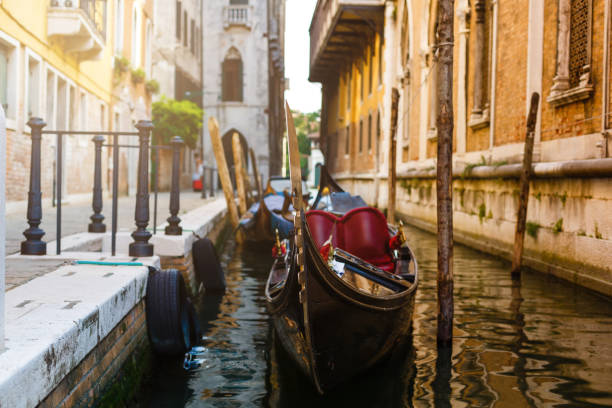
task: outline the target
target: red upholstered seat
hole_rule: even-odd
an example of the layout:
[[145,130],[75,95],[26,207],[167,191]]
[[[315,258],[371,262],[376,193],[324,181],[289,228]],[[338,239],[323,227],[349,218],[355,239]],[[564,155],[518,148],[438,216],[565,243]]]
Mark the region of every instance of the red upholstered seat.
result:
[[342,217],[337,217],[330,213],[318,210],[311,210],[306,213],[306,218],[311,235],[319,248],[323,245],[333,231],[332,246],[342,249],[372,264],[389,272],[393,272],[395,265],[387,247],[390,238],[385,217],[379,210],[371,207],[359,207],[348,212]]

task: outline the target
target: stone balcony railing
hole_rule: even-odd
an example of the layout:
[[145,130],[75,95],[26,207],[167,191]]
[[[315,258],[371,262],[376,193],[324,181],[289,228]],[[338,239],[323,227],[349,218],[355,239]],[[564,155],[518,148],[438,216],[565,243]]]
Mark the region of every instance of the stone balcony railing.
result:
[[[313,73],[316,69],[331,37],[335,35],[337,30],[340,25],[350,25],[355,22],[370,27],[374,27],[381,26],[380,21],[384,13],[385,0],[318,0],[310,27],[310,63],[311,75],[315,80],[317,75]],[[352,34],[360,34],[353,31]]]
[[228,28],[234,26],[242,26],[250,29],[252,24],[252,17],[251,19],[252,10],[250,6],[246,5],[233,5],[224,7],[223,11],[224,15],[224,28]]
[[62,39],[62,48],[68,52],[78,54],[80,59],[98,59],[104,47],[106,35],[107,11],[107,0],[51,0],[47,15],[48,19],[47,33],[50,38]]

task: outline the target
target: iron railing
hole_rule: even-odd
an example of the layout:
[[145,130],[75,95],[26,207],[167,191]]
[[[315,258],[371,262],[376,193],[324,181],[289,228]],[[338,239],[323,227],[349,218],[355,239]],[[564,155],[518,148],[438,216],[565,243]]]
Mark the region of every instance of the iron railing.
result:
[[[56,253],[61,255],[62,207],[63,135],[95,136],[92,140],[95,145],[94,180],[92,203],[93,214],[87,231],[94,233],[106,233],[104,217],[101,213],[103,208],[102,185],[102,147],[111,147],[113,152],[112,211],[111,253],[114,257],[116,253],[116,238],[118,221],[119,148],[138,148],[139,152],[135,218],[136,230],[131,234],[134,240],[129,247],[129,255],[136,257],[153,256],[153,245],[148,242],[152,235],[147,229],[149,221],[149,156],[152,149],[156,151],[161,148],[171,148],[166,146],[150,146],[149,142],[153,126],[151,121],[141,120],[136,124],[137,132],[78,131],[62,130],[42,130],[47,125],[42,118],[31,118],[27,123],[31,130],[32,146],[27,215],[29,228],[24,231],[26,240],[21,243],[21,255],[46,255],[46,243],[42,239],[45,233],[39,226],[42,220],[41,187],[41,142],[43,134],[51,134],[56,136],[56,202],[57,206],[56,227]],[[182,231],[178,214],[180,207],[180,181],[179,169],[180,149],[183,143],[181,138],[177,136],[172,141],[173,156],[169,224],[165,231],[166,235],[180,235]],[[139,143],[135,145],[119,145],[119,136],[138,137]],[[114,138],[112,144],[104,144],[107,136]],[[155,218],[158,209],[155,201]],[[154,190],[157,192],[157,182]]]
[[98,33],[105,39],[106,35],[107,7],[107,0],[51,0],[51,7],[76,8],[81,9],[86,15],[92,23]]

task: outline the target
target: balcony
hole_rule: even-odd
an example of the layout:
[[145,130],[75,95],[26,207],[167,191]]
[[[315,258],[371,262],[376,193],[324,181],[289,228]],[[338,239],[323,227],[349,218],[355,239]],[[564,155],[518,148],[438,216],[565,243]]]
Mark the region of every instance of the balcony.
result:
[[337,70],[338,63],[362,52],[367,41],[376,33],[383,34],[385,0],[318,0],[310,28],[310,81],[321,82],[326,74],[330,69]]
[[250,6],[246,5],[233,5],[224,7],[223,11],[224,15],[224,28],[227,29],[234,26],[242,27],[251,28],[251,15],[252,11]]
[[80,60],[99,59],[105,43],[106,31],[107,5],[106,0],[51,0],[50,6],[47,13],[48,19],[47,33],[50,39],[61,41],[63,49],[67,52],[75,54]]

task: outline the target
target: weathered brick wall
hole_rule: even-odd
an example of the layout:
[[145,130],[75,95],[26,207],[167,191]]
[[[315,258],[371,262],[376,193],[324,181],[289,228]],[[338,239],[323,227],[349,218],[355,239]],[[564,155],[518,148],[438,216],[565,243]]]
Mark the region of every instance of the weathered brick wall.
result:
[[[124,375],[138,375],[138,367],[142,367],[143,362],[136,360],[146,358],[148,351],[148,346],[144,300],[141,300],[125,317],[62,381],[38,406],[45,408],[58,407],[87,407],[95,405],[106,395],[109,388],[121,383]],[[133,390],[119,388],[123,393],[137,392],[138,378],[131,378],[124,382],[134,383]],[[125,397],[117,392],[107,393],[110,397],[118,399]],[[124,370],[127,364],[131,364],[136,370]]]
[[199,284],[197,281],[193,264],[192,251],[183,256],[179,257],[174,257],[164,256],[160,257],[160,261],[162,269],[177,269],[182,275],[189,292],[190,293],[196,295],[199,289]]

